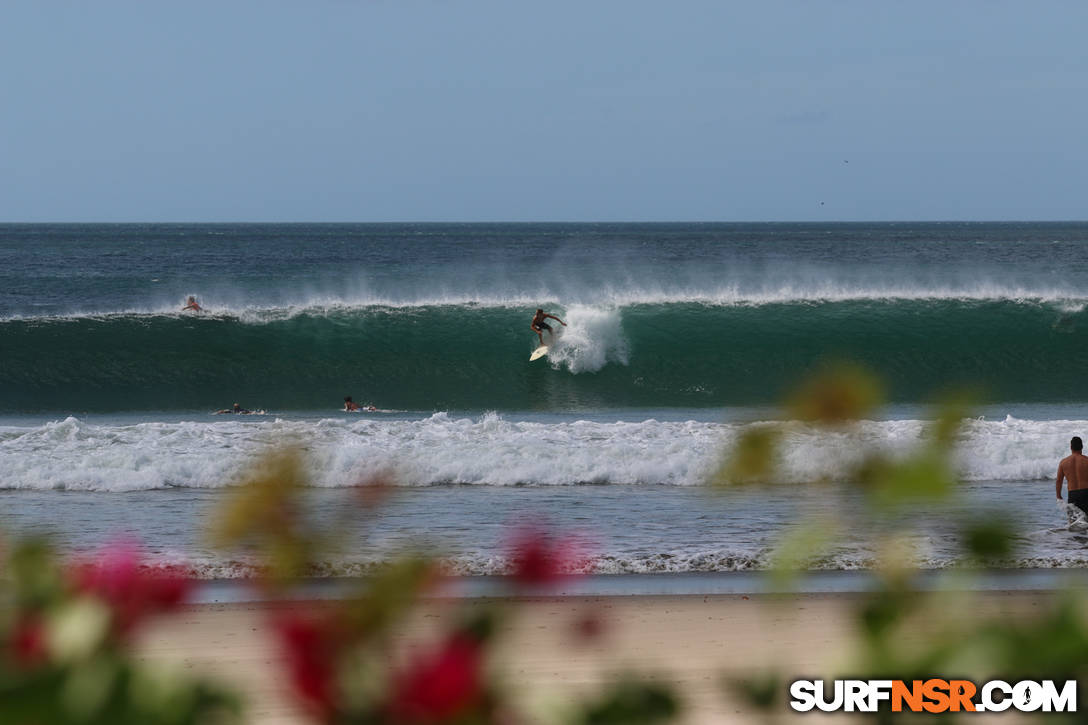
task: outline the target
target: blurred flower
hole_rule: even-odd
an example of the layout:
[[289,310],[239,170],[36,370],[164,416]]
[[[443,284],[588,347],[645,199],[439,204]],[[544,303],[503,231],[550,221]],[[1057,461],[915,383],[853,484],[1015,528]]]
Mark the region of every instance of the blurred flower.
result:
[[113,614],[116,633],[124,635],[148,615],[172,610],[185,601],[191,584],[187,571],[179,567],[151,568],[142,565],[140,550],[130,541],[119,541],[107,547],[95,562],[79,564],[71,571],[70,578],[75,589],[80,593],[94,596],[108,604]]
[[480,641],[460,631],[450,636],[437,651],[426,654],[417,660],[395,679],[388,711],[392,722],[413,723],[441,722],[465,713],[480,702],[483,691],[481,669],[483,654]]
[[574,621],[573,628],[576,638],[582,641],[587,641],[599,639],[603,635],[605,628],[605,623],[599,613],[593,612],[589,612],[579,617]]
[[526,526],[516,530],[509,542],[511,574],[518,584],[534,586],[553,583],[559,579],[573,574],[578,565],[586,566],[585,556],[579,554],[578,548],[572,540],[568,539],[561,540],[536,526]]
[[127,650],[132,642],[123,636],[145,615],[173,608],[184,599],[189,580],[179,570],[155,571],[142,566],[136,546],[125,542],[109,547],[95,560],[71,565],[63,563],[44,539],[34,538],[18,542],[2,566],[4,576],[0,578],[0,610],[0,640],[5,650],[0,658],[0,723],[174,723],[235,722],[240,711],[239,700],[212,683],[173,674],[151,675],[152,666]]
[[45,630],[42,620],[36,614],[30,613],[21,616],[16,622],[11,633],[9,645],[15,660],[21,667],[33,667],[42,662],[46,656]]
[[107,606],[100,602],[87,598],[79,598],[64,603],[51,612],[46,629],[48,649],[53,658],[61,662],[68,662],[85,659],[95,653],[107,639],[110,627],[111,613]]
[[285,649],[286,660],[292,684],[300,696],[323,716],[327,717],[336,709],[336,697],[337,661],[344,641],[339,635],[339,629],[333,616],[307,616],[296,613],[290,613],[275,620],[275,628]]

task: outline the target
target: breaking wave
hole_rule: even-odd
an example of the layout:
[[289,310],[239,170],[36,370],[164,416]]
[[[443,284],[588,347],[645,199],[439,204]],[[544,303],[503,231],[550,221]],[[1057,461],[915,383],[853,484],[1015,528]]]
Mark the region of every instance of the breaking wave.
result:
[[244,406],[278,411],[311,410],[332,406],[349,394],[384,408],[419,410],[575,410],[635,407],[711,407],[773,403],[825,360],[847,358],[867,364],[887,381],[894,402],[921,402],[947,386],[969,385],[1000,401],[1059,402],[1081,387],[1083,350],[1088,348],[1088,315],[1082,301],[1029,298],[820,299],[804,297],[787,301],[721,305],[692,301],[614,305],[569,304],[551,308],[568,322],[547,358],[530,364],[528,354],[536,344],[526,307],[483,304],[269,308],[237,315],[121,314],[0,320],[0,412],[81,412],[218,409],[240,400]]
[[[347,415],[319,420],[219,420],[100,425],[73,418],[30,427],[0,426],[0,489],[112,491],[117,492],[166,488],[221,488],[238,482],[252,460],[273,446],[296,440],[307,446],[314,486],[347,488],[378,474],[391,473],[398,484],[409,487],[447,485],[522,486],[631,485],[699,486],[718,465],[722,451],[745,428],[742,424],[689,421],[604,422],[584,420],[553,422],[510,420],[493,413],[473,418],[440,413],[424,418],[360,418]],[[1031,421],[1007,417],[1003,420],[969,420],[964,423],[960,472],[967,481],[1024,481],[1052,479],[1056,461],[1063,455],[1071,432],[1088,430],[1088,421]],[[922,439],[927,423],[919,420],[862,421],[853,432],[830,433],[799,423],[785,423],[780,480],[794,483],[840,478],[862,450],[906,454]]]

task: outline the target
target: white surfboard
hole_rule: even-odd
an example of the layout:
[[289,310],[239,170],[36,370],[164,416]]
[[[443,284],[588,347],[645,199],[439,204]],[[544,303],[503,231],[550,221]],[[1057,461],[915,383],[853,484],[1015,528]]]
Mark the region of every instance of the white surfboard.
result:
[[542,345],[534,350],[529,358],[531,362],[547,354],[548,350],[548,345]]

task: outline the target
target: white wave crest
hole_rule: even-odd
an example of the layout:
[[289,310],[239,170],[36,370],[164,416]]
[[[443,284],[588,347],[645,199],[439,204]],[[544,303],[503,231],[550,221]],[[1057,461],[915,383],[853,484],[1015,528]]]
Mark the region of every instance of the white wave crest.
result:
[[[552,423],[510,420],[493,413],[473,418],[439,413],[424,419],[373,420],[346,416],[321,420],[197,421],[102,425],[71,418],[32,427],[0,426],[0,489],[61,489],[115,492],[169,487],[218,488],[236,483],[255,457],[284,442],[304,441],[311,454],[310,466],[314,485],[326,487],[351,486],[372,475],[392,471],[401,486],[426,486],[439,484],[530,485],[623,484],[693,486],[704,482],[718,464],[722,452],[744,427],[740,425],[693,421],[602,422],[581,420]],[[963,479],[974,481],[1050,480],[1072,434],[1088,432],[1088,421],[1029,421],[1008,417],[1001,421],[975,420],[966,422],[958,458]],[[827,433],[799,423],[788,423],[780,452],[780,481],[840,480],[863,451],[881,450],[895,456],[910,451],[923,436],[927,423],[915,419],[860,423],[852,432]]]
[[476,308],[556,308],[570,312],[582,308],[617,309],[638,305],[693,304],[723,307],[861,301],[951,301],[974,302],[1004,301],[1022,304],[1048,304],[1067,314],[1084,311],[1088,301],[1082,290],[1071,287],[987,282],[947,284],[901,281],[874,283],[828,280],[798,280],[770,282],[725,282],[698,285],[614,284],[603,283],[582,289],[540,287],[532,291],[510,291],[478,289],[427,291],[406,295],[373,292],[346,294],[303,294],[292,298],[242,301],[233,297],[197,296],[206,311],[200,313],[182,312],[180,302],[159,301],[117,309],[75,309],[45,313],[0,312],[0,321],[101,318],[124,316],[156,316],[236,319],[257,324],[299,317],[344,314],[376,308],[401,309],[450,306]]

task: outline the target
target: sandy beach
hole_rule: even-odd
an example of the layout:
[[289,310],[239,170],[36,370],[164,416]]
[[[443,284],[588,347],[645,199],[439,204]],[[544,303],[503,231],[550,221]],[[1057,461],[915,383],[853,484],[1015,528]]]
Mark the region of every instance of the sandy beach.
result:
[[[522,600],[502,627],[494,665],[524,705],[528,722],[562,722],[563,708],[626,671],[673,683],[685,701],[684,723],[749,722],[758,715],[722,686],[723,679],[752,676],[776,664],[786,678],[833,676],[856,642],[850,614],[859,594],[837,594],[550,597]],[[207,604],[190,606],[180,615],[151,627],[141,646],[147,659],[180,665],[190,672],[210,675],[237,688],[247,698],[247,722],[283,724],[306,722],[304,714],[293,704],[279,670],[274,666],[279,655],[276,643],[268,637],[268,615],[274,608],[328,606],[322,603],[302,602],[295,604]],[[397,634],[406,648],[427,640],[428,634],[451,623],[463,607],[486,606],[487,600],[428,600]],[[982,592],[963,616],[1026,616],[1042,610],[1053,597],[1053,592]],[[578,635],[579,626],[588,616],[601,622],[600,635],[588,640]],[[924,617],[914,631],[925,632]]]

